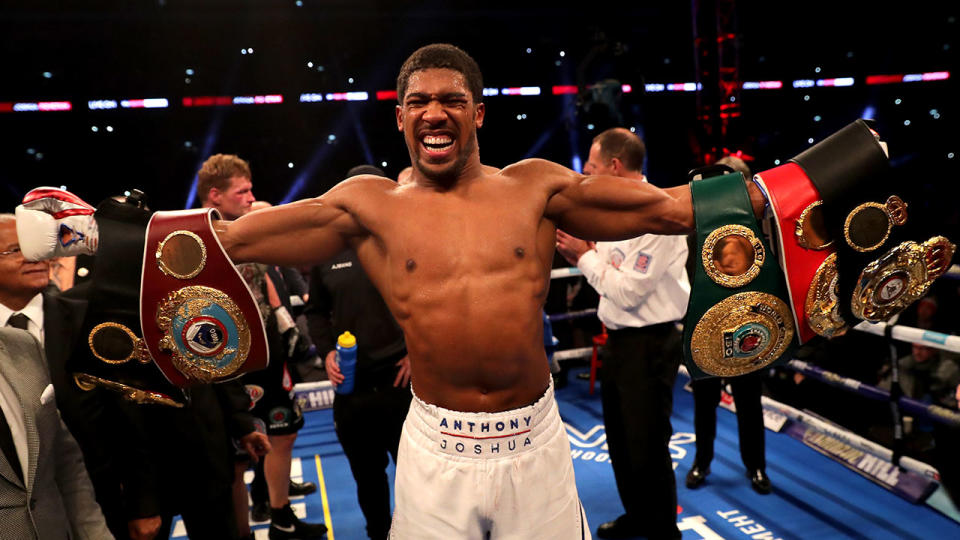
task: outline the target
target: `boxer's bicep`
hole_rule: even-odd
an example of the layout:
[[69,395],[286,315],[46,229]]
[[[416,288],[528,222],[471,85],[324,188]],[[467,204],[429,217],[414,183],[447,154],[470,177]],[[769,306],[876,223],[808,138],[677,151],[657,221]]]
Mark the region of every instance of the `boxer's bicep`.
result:
[[663,190],[639,180],[610,176],[581,176],[569,182],[567,186],[553,196],[548,209],[560,228],[582,238],[597,240],[622,240],[649,233],[662,234],[684,234],[693,228],[693,210],[688,187],[684,186]]
[[221,242],[235,263],[246,262],[257,262],[287,266],[297,266],[314,264],[332,257],[347,247],[348,238],[364,233],[352,215],[343,208],[319,199],[310,199],[251,213],[233,222],[218,222],[215,227]]

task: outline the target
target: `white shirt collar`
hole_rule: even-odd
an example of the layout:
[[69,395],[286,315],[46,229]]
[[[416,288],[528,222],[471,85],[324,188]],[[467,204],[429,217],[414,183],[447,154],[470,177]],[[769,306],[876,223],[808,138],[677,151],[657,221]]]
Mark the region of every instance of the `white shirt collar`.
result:
[[28,329],[36,338],[42,342],[42,332],[44,320],[43,313],[43,297],[42,293],[38,293],[32,298],[24,308],[16,312],[4,305],[0,303],[0,326],[7,326],[10,316],[16,313],[22,313],[29,318]]

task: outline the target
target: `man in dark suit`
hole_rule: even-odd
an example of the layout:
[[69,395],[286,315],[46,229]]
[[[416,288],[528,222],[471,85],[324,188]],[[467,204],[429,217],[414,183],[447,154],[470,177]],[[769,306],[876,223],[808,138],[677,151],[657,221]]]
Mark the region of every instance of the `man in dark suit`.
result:
[[114,395],[100,389],[84,392],[74,383],[66,368],[67,359],[82,342],[78,339],[86,307],[86,300],[60,297],[55,288],[49,287],[48,262],[28,263],[15,251],[19,250],[15,226],[15,217],[11,214],[0,214],[0,249],[14,252],[0,258],[0,326],[22,326],[43,345],[48,372],[62,417],[82,450],[85,463],[99,503],[109,526],[115,537],[126,538],[128,526],[121,494],[121,478],[118,467],[127,453],[122,450],[123,439],[117,436],[119,419]]
[[0,427],[0,509],[0,539],[51,538],[105,539],[113,538],[96,503],[92,486],[85,470],[81,450],[61,420],[54,402],[54,392],[46,372],[41,347],[29,333],[17,328],[0,328],[0,417],[3,421]]

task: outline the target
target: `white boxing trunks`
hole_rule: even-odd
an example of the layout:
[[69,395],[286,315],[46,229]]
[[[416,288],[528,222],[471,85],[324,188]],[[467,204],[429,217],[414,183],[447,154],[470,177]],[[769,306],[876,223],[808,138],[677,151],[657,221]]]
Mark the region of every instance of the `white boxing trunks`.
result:
[[470,413],[447,410],[424,402],[414,395],[404,426],[399,448],[395,487],[396,506],[390,533],[391,540],[453,539],[576,540],[590,539],[591,535],[577,492],[568,438],[557,408],[551,384],[543,396],[530,406],[497,413]]

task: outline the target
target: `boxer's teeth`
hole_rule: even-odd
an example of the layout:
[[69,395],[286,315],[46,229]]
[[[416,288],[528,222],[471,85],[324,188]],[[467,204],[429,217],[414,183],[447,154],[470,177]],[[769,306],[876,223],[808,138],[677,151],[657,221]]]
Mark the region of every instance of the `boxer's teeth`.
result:
[[446,135],[438,136],[428,136],[423,137],[423,144],[433,150],[444,150],[450,147],[454,143],[451,137]]

